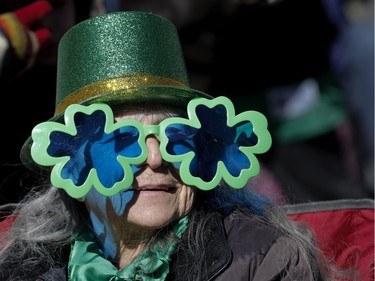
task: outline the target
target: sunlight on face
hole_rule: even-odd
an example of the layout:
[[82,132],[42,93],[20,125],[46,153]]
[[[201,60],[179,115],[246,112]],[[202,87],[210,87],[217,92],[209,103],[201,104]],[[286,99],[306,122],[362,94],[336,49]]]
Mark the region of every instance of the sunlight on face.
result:
[[[84,199],[96,234],[102,242],[104,250],[108,256],[115,256],[118,249],[119,241],[139,241],[143,239],[147,240],[155,231],[187,214],[191,210],[194,200],[195,189],[181,182],[176,168],[170,163],[165,162],[162,158],[160,153],[158,136],[151,135],[146,138],[146,145],[148,149],[148,156],[145,162],[139,165],[135,177],[132,187],[113,196],[109,197],[105,197],[94,190],[90,191]],[[164,119],[174,115],[159,112],[157,114],[153,108],[152,113],[148,112],[134,114],[127,110],[126,114],[123,110],[115,113],[116,121],[127,119],[136,119],[146,125],[157,124]],[[134,112],[139,110],[135,108]]]
[[[146,138],[146,143],[148,150],[148,156],[146,162],[140,165],[140,170],[136,173],[133,185],[134,195],[133,199],[129,205],[127,212],[126,217],[128,223],[149,228],[157,229],[187,214],[193,205],[194,193],[193,188],[182,183],[175,168],[172,164],[164,162],[160,154],[158,137],[153,135]],[[155,115],[145,113],[140,121],[144,124],[150,125],[160,121]],[[136,119],[135,115],[128,114],[119,116],[116,120],[129,119]]]

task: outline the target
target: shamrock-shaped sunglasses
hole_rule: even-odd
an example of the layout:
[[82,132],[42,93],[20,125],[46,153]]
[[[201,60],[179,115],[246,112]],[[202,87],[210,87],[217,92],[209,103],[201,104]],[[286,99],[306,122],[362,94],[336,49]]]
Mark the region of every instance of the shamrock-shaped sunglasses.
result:
[[174,117],[165,119],[158,125],[145,125],[135,120],[122,120],[115,122],[112,110],[106,103],[96,103],[88,106],[73,104],[66,109],[64,116],[65,124],[51,121],[41,123],[32,130],[33,144],[31,150],[32,159],[41,166],[53,166],[51,173],[51,183],[56,187],[65,189],[70,196],[77,198],[85,196],[92,187],[105,196],[111,196],[131,186],[134,179],[134,174],[138,169],[139,165],[146,161],[148,153],[146,137],[152,134],[160,136],[160,150],[163,160],[174,164],[179,171],[182,182],[203,190],[209,190],[217,186],[223,180],[233,188],[242,188],[250,178],[259,173],[259,163],[254,154],[265,153],[271,147],[271,137],[267,127],[267,119],[258,111],[246,111],[235,116],[234,106],[228,98],[222,96],[213,99],[197,98],[190,101],[187,108],[188,118]]

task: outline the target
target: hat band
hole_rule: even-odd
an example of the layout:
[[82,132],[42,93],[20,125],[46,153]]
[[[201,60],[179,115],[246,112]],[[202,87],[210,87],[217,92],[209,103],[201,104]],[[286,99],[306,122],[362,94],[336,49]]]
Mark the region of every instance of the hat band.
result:
[[158,76],[146,75],[132,75],[134,76],[129,76],[114,78],[102,81],[97,82],[86,86],[71,94],[61,101],[56,107],[55,111],[55,115],[56,115],[64,111],[68,106],[72,104],[76,104],[81,102],[95,97],[103,93],[113,92],[119,90],[136,88],[137,87],[152,85],[165,86],[171,86],[186,87],[188,86],[179,81],[168,78]]

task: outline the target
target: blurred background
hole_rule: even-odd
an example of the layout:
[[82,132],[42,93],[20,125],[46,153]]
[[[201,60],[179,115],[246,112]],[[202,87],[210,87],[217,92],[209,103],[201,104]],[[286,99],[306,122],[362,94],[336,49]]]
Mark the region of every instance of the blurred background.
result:
[[[268,0],[177,0],[150,1],[144,0],[50,0],[51,12],[38,18],[36,22],[25,27],[31,30],[38,24],[50,32],[40,48],[28,58],[27,68],[19,64],[18,72],[10,56],[0,64],[2,73],[0,86],[1,102],[2,151],[0,159],[0,204],[15,202],[37,182],[39,176],[29,172],[20,162],[19,151],[34,126],[52,117],[54,113],[57,46],[62,34],[76,23],[94,16],[110,12],[136,10],[150,12],[164,16],[174,23],[178,30],[185,56],[191,87],[216,96],[224,95],[232,99],[236,107],[236,113],[254,108],[267,116],[274,144],[269,152],[259,157],[262,167],[259,176],[250,180],[248,187],[269,197],[278,204],[350,198],[374,198],[374,10],[373,1],[359,0]],[[14,12],[36,1],[4,0],[0,2],[0,13]],[[3,35],[8,35],[0,20]]]

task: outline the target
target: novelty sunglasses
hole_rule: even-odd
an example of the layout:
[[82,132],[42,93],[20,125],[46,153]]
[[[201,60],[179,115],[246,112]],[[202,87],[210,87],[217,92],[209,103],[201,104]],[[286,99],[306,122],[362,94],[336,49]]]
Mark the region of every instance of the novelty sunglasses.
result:
[[246,111],[236,115],[232,102],[224,96],[211,99],[197,98],[190,101],[187,107],[187,118],[173,117],[165,119],[157,125],[145,125],[135,120],[120,120],[116,122],[111,107],[103,103],[95,103],[87,106],[76,104],[69,105],[64,114],[64,124],[52,121],[42,122],[32,130],[33,144],[31,148],[31,155],[34,161],[40,165],[53,167],[50,176],[51,182],[55,187],[64,189],[71,197],[78,198],[85,196],[92,187],[105,196],[112,196],[132,185],[135,173],[140,169],[140,165],[147,160],[148,150],[146,144],[147,136],[158,135],[160,143],[160,152],[163,160],[173,164],[178,169],[182,181],[186,184],[205,190],[214,189],[222,180],[233,188],[242,188],[250,178],[259,174],[259,163],[254,154],[265,153],[271,147],[271,138],[264,115],[256,111]]

